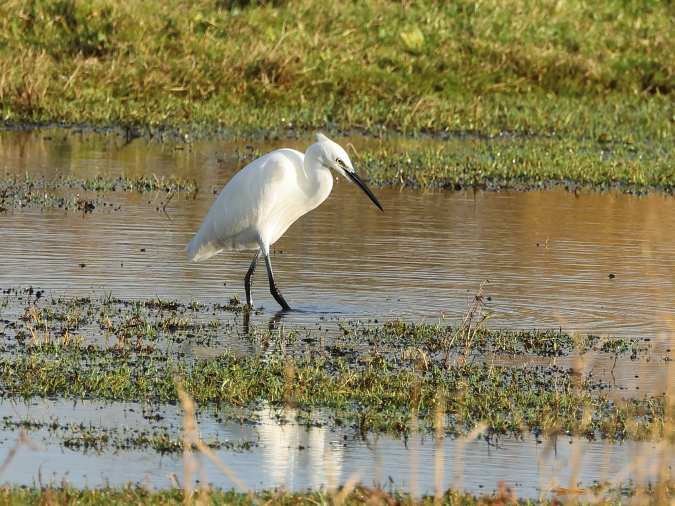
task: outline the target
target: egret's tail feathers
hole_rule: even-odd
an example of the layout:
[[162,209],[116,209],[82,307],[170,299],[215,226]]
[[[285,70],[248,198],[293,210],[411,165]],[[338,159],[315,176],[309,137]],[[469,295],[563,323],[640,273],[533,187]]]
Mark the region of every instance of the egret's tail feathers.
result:
[[219,253],[222,249],[211,242],[204,243],[197,234],[189,243],[186,248],[188,259],[194,262],[199,262],[207,259]]

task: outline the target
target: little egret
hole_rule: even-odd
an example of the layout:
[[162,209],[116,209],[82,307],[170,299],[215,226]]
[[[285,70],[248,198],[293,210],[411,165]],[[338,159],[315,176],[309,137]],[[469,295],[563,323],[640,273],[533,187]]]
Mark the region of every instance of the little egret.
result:
[[247,305],[251,307],[253,303],[251,296],[251,279],[261,252],[265,260],[271,294],[284,310],[291,310],[276,285],[269,255],[270,246],[276,242],[296,220],[321,204],[330,194],[333,184],[331,169],[359,186],[379,209],[383,209],[376,197],[357,175],[345,150],[319,132],[314,143],[304,153],[291,149],[277,149],[255,160],[236,173],[225,186],[211,207],[199,230],[186,248],[190,260],[197,262],[207,259],[225,250],[257,250],[244,279]]

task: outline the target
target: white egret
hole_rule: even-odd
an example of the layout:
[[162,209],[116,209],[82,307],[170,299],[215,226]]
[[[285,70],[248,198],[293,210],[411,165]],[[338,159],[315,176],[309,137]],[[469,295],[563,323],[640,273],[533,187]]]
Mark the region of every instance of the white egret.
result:
[[348,155],[343,148],[319,132],[314,143],[304,153],[291,149],[277,149],[255,160],[236,173],[225,186],[211,207],[199,230],[186,248],[190,260],[197,262],[208,259],[224,250],[257,250],[244,279],[247,305],[252,306],[251,280],[261,252],[265,260],[271,294],[284,310],[291,309],[276,286],[269,254],[270,248],[296,220],[321,204],[330,194],[333,184],[332,170],[358,185],[379,209],[384,210],[375,196],[356,174]]

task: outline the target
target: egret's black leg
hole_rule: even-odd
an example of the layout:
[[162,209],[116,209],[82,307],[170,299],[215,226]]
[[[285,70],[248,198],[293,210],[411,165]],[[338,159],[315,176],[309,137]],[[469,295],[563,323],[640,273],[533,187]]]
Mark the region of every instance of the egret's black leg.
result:
[[251,278],[255,271],[260,252],[260,250],[258,250],[255,255],[253,259],[245,277],[245,282],[246,304],[251,308],[253,303],[251,296]]
[[281,306],[284,311],[290,310],[291,308],[285,300],[276,285],[274,278],[271,262],[268,253],[264,252],[265,259],[268,275],[270,291],[271,294],[274,298]]

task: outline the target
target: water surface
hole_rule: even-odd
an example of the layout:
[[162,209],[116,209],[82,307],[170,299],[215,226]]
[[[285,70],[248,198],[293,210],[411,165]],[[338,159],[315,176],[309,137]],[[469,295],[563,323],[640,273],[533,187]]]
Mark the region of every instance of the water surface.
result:
[[[297,222],[274,247],[273,261],[279,286],[296,311],[282,316],[283,325],[331,331],[343,319],[375,322],[398,317],[411,321],[458,320],[484,280],[491,326],[515,328],[561,327],[565,330],[649,339],[650,352],[635,362],[604,357],[587,357],[586,370],[612,377],[623,395],[664,392],[667,382],[667,359],[675,334],[675,199],[657,194],[639,197],[615,193],[569,193],[561,190],[525,192],[423,192],[391,188],[374,190],[386,210],[381,214],[357,189],[341,180],[325,204]],[[214,141],[183,145],[135,140],[129,143],[117,135],[96,135],[57,130],[28,132],[0,132],[0,177],[31,175],[89,177],[100,175],[172,175],[196,179],[201,189],[195,198],[183,195],[166,202],[166,194],[105,194],[99,198],[120,205],[119,211],[101,207],[88,214],[49,208],[10,209],[0,214],[0,287],[36,286],[54,295],[115,295],[126,299],[156,297],[211,303],[244,298],[243,277],[253,253],[224,253],[202,264],[187,263],[184,249],[223,184],[255,149],[266,150],[283,145],[304,150],[306,140],[256,143],[252,148],[243,143]],[[528,435],[523,441],[505,439],[497,447],[482,440],[466,443],[446,437],[439,446],[431,436],[413,437],[407,442],[384,436],[361,438],[353,429],[280,424],[268,409],[261,409],[258,424],[221,423],[204,413],[201,420],[203,434],[217,434],[220,439],[254,440],[260,443],[250,452],[219,451],[220,456],[250,488],[285,486],[293,490],[342,483],[356,473],[365,484],[388,483],[419,491],[433,492],[435,470],[439,467],[444,486],[462,484],[474,493],[494,489],[500,479],[514,487],[518,495],[532,497],[580,480],[586,485],[614,476],[653,478],[651,469],[634,467],[641,455],[656,455],[654,443],[611,444],[559,437],[555,445]],[[66,480],[77,485],[143,483],[155,487],[171,486],[171,474],[182,475],[180,456],[141,451],[75,453],[40,431],[31,435],[44,446],[38,452],[22,448],[3,478],[20,484]],[[62,419],[120,426],[148,425],[137,405],[36,401],[25,404],[3,401],[0,416]],[[264,269],[259,269],[254,280],[254,300],[262,309],[252,323],[274,321],[278,307],[267,291]],[[243,322],[235,316],[223,346],[249,346],[237,336]],[[180,421],[174,407],[163,407],[166,424],[179,431]],[[208,479],[221,487],[233,485],[208,463]],[[0,437],[6,450],[12,446],[17,431],[4,431]],[[202,355],[219,351],[197,346],[187,352]],[[359,151],[370,140],[348,139]]]
[[[614,193],[573,193],[562,191],[506,192],[428,192],[392,189],[375,190],[387,211],[381,214],[354,186],[339,180],[330,198],[316,210],[300,219],[274,247],[273,262],[278,282],[290,304],[301,311],[285,317],[287,323],[313,323],[327,314],[353,318],[459,319],[482,281],[487,280],[491,325],[517,328],[560,327],[572,331],[647,337],[666,342],[672,334],[675,301],[675,199],[660,195],[637,197]],[[178,198],[169,201],[166,214],[158,210],[166,194],[114,195],[106,198],[121,203],[121,211],[98,210],[88,215],[54,209],[10,210],[0,215],[0,251],[4,264],[0,274],[0,286],[34,285],[49,290],[76,293],[97,289],[129,297],[154,297],[224,301],[234,296],[243,299],[243,277],[252,256],[250,252],[225,253],[200,264],[187,263],[184,250],[219,190],[251,151],[243,143],[203,142],[187,145],[158,144],[136,140],[128,144],[116,136],[79,135],[59,130],[52,132],[0,132],[0,174],[55,174],[91,177],[99,174],[176,175],[196,179],[201,189],[196,199]],[[267,291],[264,269],[259,270],[254,281],[254,299],[270,316],[279,308]],[[296,140],[254,145],[264,151],[282,145],[303,149],[307,141]],[[358,150],[367,140],[352,139]]]
[[[355,429],[344,427],[331,430],[321,426],[306,428],[295,423],[293,409],[281,411],[262,408],[254,413],[256,424],[220,423],[210,414],[200,416],[200,435],[206,440],[214,436],[220,440],[256,442],[251,451],[217,450],[218,457],[246,487],[257,489],[281,487],[291,490],[336,486],[356,476],[364,484],[411,490],[417,493],[433,493],[438,472],[441,487],[462,487],[475,493],[491,492],[501,480],[520,497],[540,497],[560,487],[588,486],[612,480],[634,479],[643,484],[655,479],[660,459],[665,458],[671,472],[675,461],[672,456],[664,455],[659,444],[627,442],[619,445],[566,437],[550,440],[527,436],[522,441],[506,438],[488,443],[481,439],[470,441],[446,437],[439,442],[431,435],[413,435],[406,441],[382,435],[362,438]],[[29,485],[66,482],[76,486],[90,486],[138,484],[153,488],[168,488],[183,480],[182,454],[161,455],[153,451],[75,451],[65,448],[45,431],[31,431],[30,436],[36,448],[21,447],[8,471],[13,483]],[[143,406],[133,403],[35,401],[27,404],[4,401],[0,406],[0,414],[26,420],[57,420],[107,427],[151,429],[157,425],[145,418]],[[205,458],[202,462],[209,483],[224,488],[236,488],[240,485],[223,474]],[[153,416],[162,415],[161,425],[170,427],[180,434],[181,412],[173,407],[151,412]],[[9,448],[17,437],[17,432],[0,431],[0,437]],[[288,422],[279,424],[280,416]]]

